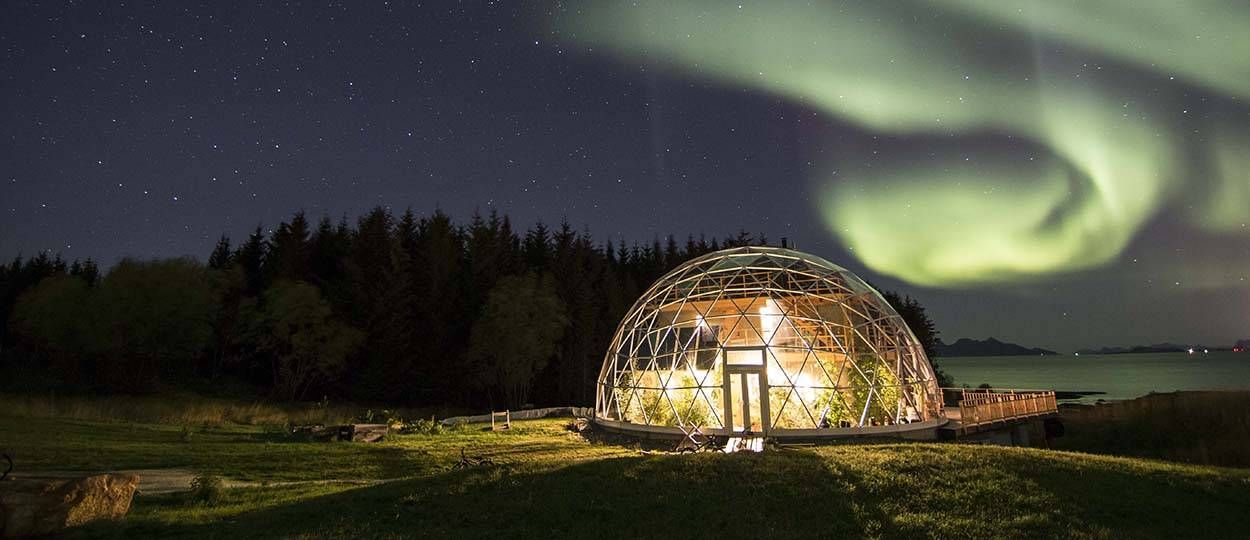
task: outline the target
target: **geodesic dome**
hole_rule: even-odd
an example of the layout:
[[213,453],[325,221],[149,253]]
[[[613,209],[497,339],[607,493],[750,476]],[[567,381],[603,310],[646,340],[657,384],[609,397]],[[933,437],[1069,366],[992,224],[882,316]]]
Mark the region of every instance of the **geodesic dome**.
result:
[[706,434],[816,437],[931,428],[943,422],[940,391],[932,368],[917,339],[894,309],[873,289],[852,273],[819,257],[784,248],[750,246],[723,250],[695,258],[658,279],[628,311],[614,335],[598,379],[596,423],[619,430],[678,435],[696,430]]

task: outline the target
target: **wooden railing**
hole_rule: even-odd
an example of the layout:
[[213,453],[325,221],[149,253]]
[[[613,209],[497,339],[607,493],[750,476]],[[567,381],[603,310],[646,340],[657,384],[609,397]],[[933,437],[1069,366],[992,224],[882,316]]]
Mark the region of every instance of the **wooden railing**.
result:
[[1057,405],[1054,391],[1012,391],[969,389],[963,391],[959,406],[962,426],[973,426],[1057,413]]

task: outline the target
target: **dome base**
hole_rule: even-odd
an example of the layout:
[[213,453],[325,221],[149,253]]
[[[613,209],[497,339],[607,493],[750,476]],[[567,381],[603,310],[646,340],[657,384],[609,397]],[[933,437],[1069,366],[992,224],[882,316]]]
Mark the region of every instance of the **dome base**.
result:
[[[811,429],[773,429],[762,436],[786,442],[817,442],[869,437],[890,437],[914,440],[934,440],[938,438],[937,430],[948,423],[948,419],[942,417],[920,422],[882,426],[870,426],[846,428]],[[679,427],[651,426],[596,418],[592,421],[597,427],[609,432],[649,439],[679,440],[686,437],[686,433]],[[738,433],[723,429],[702,429],[702,434],[716,436],[731,436]]]

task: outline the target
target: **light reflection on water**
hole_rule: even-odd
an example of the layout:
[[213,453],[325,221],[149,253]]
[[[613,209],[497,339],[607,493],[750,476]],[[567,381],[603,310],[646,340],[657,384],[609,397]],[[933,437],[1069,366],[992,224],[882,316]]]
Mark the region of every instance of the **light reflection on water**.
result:
[[1214,352],[1209,354],[1163,353],[1123,354],[1118,355],[971,357],[936,358],[938,365],[954,378],[957,385],[977,386],[987,382],[996,388],[1049,389],[1064,391],[1100,391],[1106,394],[1086,396],[1082,401],[1129,399],[1153,392],[1167,392],[1179,390],[1250,390],[1250,353]]

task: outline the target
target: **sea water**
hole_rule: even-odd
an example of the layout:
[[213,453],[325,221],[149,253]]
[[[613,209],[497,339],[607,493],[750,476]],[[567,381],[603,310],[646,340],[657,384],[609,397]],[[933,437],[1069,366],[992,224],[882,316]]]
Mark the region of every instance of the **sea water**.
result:
[[1037,389],[1104,393],[1085,396],[1080,401],[1131,399],[1152,392],[1168,392],[1182,390],[1250,390],[1250,353],[1214,352],[1206,354],[1199,351],[1195,354],[1179,353],[1146,353],[1138,354],[978,357],[952,357],[934,359],[940,368],[953,377],[957,385],[975,387],[985,382],[996,388],[1013,389]]

